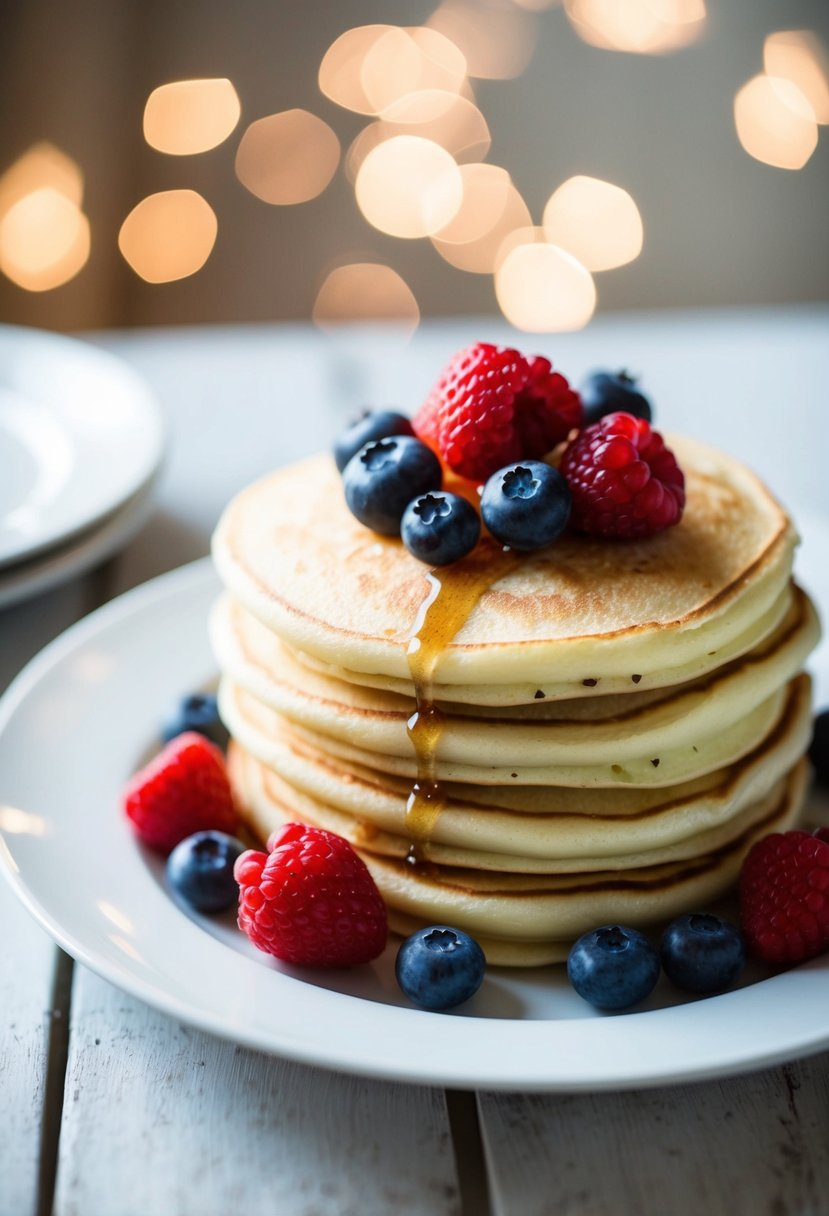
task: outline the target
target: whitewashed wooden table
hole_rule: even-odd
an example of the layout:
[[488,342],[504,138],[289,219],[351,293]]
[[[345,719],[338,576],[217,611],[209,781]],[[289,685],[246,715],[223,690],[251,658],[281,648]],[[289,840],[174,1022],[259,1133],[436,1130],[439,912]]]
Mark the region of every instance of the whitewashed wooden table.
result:
[[[588,1095],[469,1094],[351,1078],[261,1055],[177,1023],[110,986],[60,952],[0,883],[0,1216],[225,1216],[229,1213],[332,1216],[408,1213],[432,1216],[625,1216],[642,1213],[786,1216],[829,1213],[829,1053],[747,1076],[647,1092]],[[473,339],[507,340],[547,354],[575,381],[596,365],[641,372],[664,426],[714,440],[751,462],[795,512],[829,513],[826,469],[828,449],[829,309],[813,307],[772,311],[642,314],[597,320],[584,334],[535,339],[512,334],[489,321],[427,323],[407,346],[393,331],[328,338],[303,326],[126,332],[97,337],[99,343],[130,361],[155,389],[170,422],[170,452],[151,522],[123,554],[92,575],[0,614],[0,689],[36,650],[85,612],[126,588],[205,553],[211,529],[230,494],[267,469],[328,445],[336,429],[363,404],[415,407],[448,355]]]

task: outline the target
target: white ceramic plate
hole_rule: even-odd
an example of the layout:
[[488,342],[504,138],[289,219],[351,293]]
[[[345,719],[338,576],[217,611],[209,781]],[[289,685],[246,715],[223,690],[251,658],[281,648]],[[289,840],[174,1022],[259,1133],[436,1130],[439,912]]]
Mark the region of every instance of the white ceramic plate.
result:
[[0,329],[0,568],[26,560],[88,529],[132,498],[145,486],[159,465],[163,449],[163,428],[159,409],[141,380],[121,361],[93,346],[58,335],[4,325]]
[[0,569],[0,610],[44,592],[89,570],[126,545],[145,523],[151,512],[153,504],[152,490],[154,478],[142,490],[96,526],[76,536],[70,541],[29,560]]
[[657,1085],[747,1070],[817,1050],[829,1043],[829,956],[777,976],[749,975],[745,988],[712,998],[687,1002],[663,980],[643,1010],[615,1016],[599,1016],[572,992],[560,967],[526,972],[492,969],[476,997],[455,1014],[432,1014],[408,1007],[393,981],[394,946],[373,966],[324,973],[286,967],[257,952],[226,918],[218,922],[186,914],[165,891],[163,867],[138,847],[118,811],[119,793],[125,779],[155,745],[156,723],[171,699],[214,678],[214,665],[205,639],[204,620],[218,587],[209,565],[200,562],[153,581],[99,610],[53,643],[16,680],[0,706],[0,855],[13,886],[33,914],[67,951],[113,983],[178,1018],[230,1039],[307,1063],[379,1077],[468,1088],[567,1091]]

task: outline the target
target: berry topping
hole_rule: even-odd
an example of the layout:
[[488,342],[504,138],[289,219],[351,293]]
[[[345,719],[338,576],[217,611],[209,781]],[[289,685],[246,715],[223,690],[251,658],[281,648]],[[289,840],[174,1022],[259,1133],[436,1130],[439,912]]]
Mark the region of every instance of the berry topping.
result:
[[405,508],[413,498],[441,488],[442,472],[437,456],[424,444],[411,436],[395,436],[367,443],[349,462],[343,473],[343,486],[348,507],[360,522],[377,532],[390,536],[399,536],[401,520]]
[[681,518],[685,500],[684,477],[672,452],[666,447],[660,434],[652,430],[648,422],[626,413],[613,413],[582,431],[566,449],[559,468],[569,483],[573,499],[572,524],[576,529],[595,536],[630,539],[650,536],[678,523]]
[[438,924],[419,930],[404,941],[398,951],[395,967],[396,980],[404,994],[415,1004],[427,1010],[440,1011],[454,1008],[472,997],[478,990],[483,980],[486,966],[485,956],[477,942],[463,931]]
[[481,511],[484,522],[493,536],[503,544],[521,551],[533,551],[552,543],[562,532],[570,516],[571,496],[567,482],[556,469],[540,461],[528,461],[502,468],[488,479],[481,496]]
[[711,914],[689,914],[679,917],[670,924],[663,935],[661,945],[661,960],[664,971],[671,982],[682,990],[698,994],[707,994],[725,990],[736,982],[745,964],[745,948],[741,935],[735,926]]
[[583,426],[589,426],[610,413],[622,411],[649,422],[653,419],[650,401],[637,388],[637,381],[623,371],[616,374],[602,371],[597,371],[590,374],[579,388],[584,412]]
[[777,965],[798,963],[829,950],[829,842],[803,831],[793,830],[767,836],[754,845],[743,864],[740,882],[740,914],[741,926],[749,953],[766,962]]
[[198,911],[208,913],[222,912],[237,904],[239,890],[233,871],[235,861],[247,847],[236,838],[221,832],[206,831],[197,833],[184,839],[174,848],[167,861],[166,872],[171,887],[187,903]]
[[170,707],[163,720],[161,735],[164,742],[169,742],[178,735],[191,730],[199,733],[225,751],[229,737],[227,729],[222,722],[219,715],[216,695],[198,692],[186,695]]
[[660,971],[659,956],[648,940],[637,930],[616,925],[606,925],[581,936],[571,949],[567,964],[568,975],[576,992],[596,1008],[604,1010],[619,1010],[627,1008],[645,999],[655,987]]
[[829,786],[829,708],[816,715],[813,725],[813,735],[808,754],[815,771],[815,777],[820,784]]
[[414,431],[441,455],[442,459],[453,471],[470,480],[483,481],[498,468],[513,461],[542,457],[581,423],[582,410],[579,397],[560,373],[553,372],[549,360],[539,356],[527,358],[515,350],[479,342],[454,356],[414,419]]
[[414,436],[414,431],[410,419],[399,413],[388,411],[364,411],[357,419],[353,420],[336,441],[333,448],[333,453],[338,470],[342,472],[350,460],[366,443],[397,435]]
[[437,566],[443,566],[454,562],[467,555],[477,543],[480,533],[480,518],[474,507],[463,497],[448,492],[425,494],[413,500],[405,510],[401,523],[401,535],[404,543],[411,553],[421,561]]
[[182,840],[195,832],[213,829],[233,834],[237,829],[238,819],[222,753],[216,746],[195,732],[187,732],[176,737],[148,764],[133,776],[124,793],[123,805],[134,831],[144,843],[167,854]]
[[369,962],[383,951],[387,936],[387,913],[377,888],[365,864],[346,840],[332,832],[292,822],[271,837],[272,852],[247,851],[237,860],[234,872],[240,887],[239,926],[259,949],[291,964],[330,967],[346,966]]

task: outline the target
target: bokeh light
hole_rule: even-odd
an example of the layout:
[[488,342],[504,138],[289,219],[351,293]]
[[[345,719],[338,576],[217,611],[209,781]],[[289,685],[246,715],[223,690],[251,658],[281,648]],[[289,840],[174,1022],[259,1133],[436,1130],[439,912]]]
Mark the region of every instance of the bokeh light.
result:
[[394,236],[411,239],[427,236],[437,231],[450,221],[459,209],[463,193],[460,171],[452,156],[436,143],[416,136],[402,135],[386,140],[375,147],[364,158],[356,177],[355,190],[358,206],[368,222],[381,231]]
[[775,167],[793,170],[800,169],[809,159],[817,145],[818,133],[814,111],[800,89],[790,80],[758,74],[737,92],[734,103],[734,117],[739,140],[745,151],[758,160]]
[[495,275],[495,287],[498,304],[507,320],[516,328],[529,332],[560,332],[580,329],[590,320],[596,306],[596,291],[591,275],[573,256],[556,246],[535,241],[515,245],[501,260]]
[[507,171],[499,166],[482,163],[461,165],[460,170],[463,186],[463,196],[460,208],[452,220],[433,236],[433,240],[451,244],[465,244],[481,240],[495,229],[505,210],[510,193],[511,180]]
[[[527,205],[505,171],[496,165],[461,166],[464,195],[457,214],[458,225],[446,224],[431,238],[434,247],[444,260],[458,269],[471,273],[490,274],[495,270],[498,252],[506,238],[515,231],[531,226],[531,217]],[[470,235],[465,239],[459,239],[465,233],[474,232],[477,226],[484,230],[478,235]]]
[[336,171],[340,157],[340,143],[334,132],[322,119],[302,109],[293,109],[256,120],[247,128],[237,150],[235,166],[238,178],[249,191],[265,202],[276,205],[292,205],[310,200],[324,191]]
[[399,274],[389,266],[377,263],[358,262],[337,267],[328,274],[318,292],[312,314],[314,322],[323,329],[330,329],[344,323],[372,321],[394,321],[412,333],[417,327],[420,315],[417,302],[411,290]]
[[570,252],[590,271],[603,271],[624,265],[635,259],[641,251],[643,242],[643,225],[637,206],[627,191],[606,181],[586,176],[574,176],[562,184],[549,199],[544,209],[543,226],[548,241]]
[[564,0],[565,11],[573,27],[582,39],[591,45],[604,49],[629,53],[664,54],[676,51],[696,41],[704,30],[706,15],[705,0]]
[[466,79],[466,61],[458,47],[438,30],[422,27],[402,27],[379,24],[350,29],[338,37],[323,57],[318,78],[320,89],[330,100],[357,113],[376,115],[408,93],[428,89],[436,89],[456,93],[460,91]]
[[397,135],[407,134],[430,140],[444,148],[456,161],[479,160],[489,152],[491,136],[484,116],[475,104],[467,98],[437,90],[424,90],[407,95],[387,108],[385,113],[388,117],[370,124],[359,133],[347,151],[345,161],[346,176],[353,184],[361,165],[367,154],[380,143]]
[[536,38],[535,20],[532,14],[507,3],[496,0],[444,0],[427,21],[428,26],[442,33],[461,50],[466,60],[468,73],[471,77],[490,79],[509,79],[519,76],[527,66],[533,54]]
[[148,144],[157,150],[170,155],[191,155],[204,152],[221,144],[234,130],[241,115],[241,107],[237,93],[230,80],[223,78],[211,78],[172,82],[158,87],[149,95],[145,107],[143,121],[144,136]]
[[790,80],[798,87],[813,109],[817,122],[821,124],[829,124],[829,70],[822,46],[812,32],[802,31],[781,31],[768,35],[764,45],[764,67],[767,75]]
[[83,194],[83,175],[79,166],[73,159],[50,143],[44,141],[35,144],[19,157],[0,177],[0,217],[15,202],[34,191],[49,187],[61,194],[77,207],[81,205]]
[[0,220],[0,270],[10,279],[25,290],[39,292],[56,288],[74,277],[87,261],[90,253],[90,223],[74,201],[52,186],[44,186],[20,197],[8,207]]
[[125,219],[119,232],[118,243],[122,255],[138,276],[150,283],[169,282],[190,276],[198,271],[206,262],[214,246],[218,226],[215,214],[205,199],[194,190],[180,189],[156,193],[141,200]]

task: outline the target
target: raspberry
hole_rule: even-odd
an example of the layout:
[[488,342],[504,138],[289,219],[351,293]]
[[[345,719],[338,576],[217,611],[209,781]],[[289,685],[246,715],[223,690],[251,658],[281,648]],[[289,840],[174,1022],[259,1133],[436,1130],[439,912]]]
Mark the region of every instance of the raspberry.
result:
[[238,827],[238,818],[226,770],[224,757],[218,748],[196,732],[188,731],[176,737],[148,764],[134,775],[124,791],[123,805],[134,831],[143,842],[167,855],[180,841],[196,832],[213,829],[233,835]]
[[259,949],[292,964],[337,967],[369,962],[383,951],[387,936],[387,914],[381,896],[365,864],[346,840],[331,832],[292,822],[270,837],[270,854],[247,850],[237,861],[233,872],[240,889],[238,925]]
[[773,964],[796,964],[829,950],[829,843],[805,832],[794,830],[769,835],[753,846],[743,865],[740,883],[740,906],[741,926],[749,951],[756,957]]
[[564,452],[559,469],[569,482],[572,495],[571,522],[575,529],[596,536],[623,538],[640,538],[650,536],[678,523],[685,503],[684,478],[673,453],[665,446],[661,435],[652,429],[647,421],[621,411],[607,416],[580,433]]
[[482,482],[498,469],[517,460],[540,458],[568,436],[569,431],[581,424],[582,412],[580,398],[561,374],[552,371],[550,361],[540,356],[527,358],[515,350],[479,342],[454,355],[413,421],[416,434],[439,454],[448,467],[467,479]]

